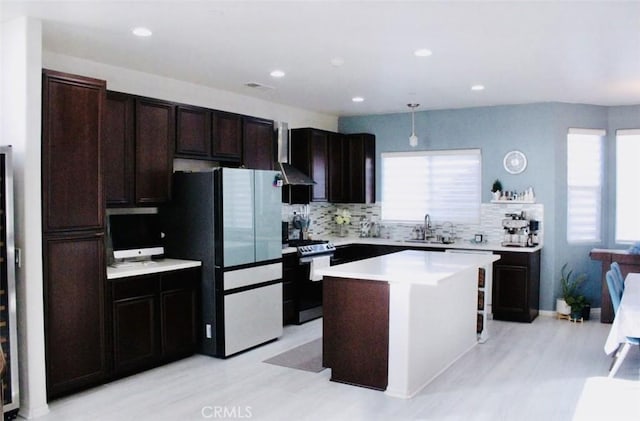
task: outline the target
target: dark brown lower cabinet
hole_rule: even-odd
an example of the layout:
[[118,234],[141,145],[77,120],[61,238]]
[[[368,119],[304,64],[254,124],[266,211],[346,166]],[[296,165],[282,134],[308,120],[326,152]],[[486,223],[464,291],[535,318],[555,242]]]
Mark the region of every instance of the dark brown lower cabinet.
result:
[[197,289],[199,285],[200,269],[186,269],[156,274],[111,280],[111,293],[113,360],[113,375],[119,377],[141,371],[194,353],[198,343],[198,312]]
[[45,311],[45,337],[46,351],[47,393],[49,398],[54,398],[104,382],[107,376],[104,304],[104,239],[102,233],[72,235],[46,237],[44,243]]
[[161,277],[160,312],[161,336],[161,359],[165,361],[172,360],[193,354],[198,346],[198,332],[199,328],[198,313],[198,293],[200,274],[199,268],[190,270],[167,273]]
[[323,331],[323,366],[331,368],[331,380],[385,391],[388,383],[389,315],[389,283],[357,279],[338,278],[324,276],[323,281],[323,304],[324,308]]
[[531,322],[538,316],[539,310],[540,260],[540,251],[532,252],[495,252],[501,254],[501,259],[494,263],[493,270],[493,279],[492,308],[493,318],[497,320]]
[[158,359],[157,350],[157,332],[156,301],[158,280],[156,276],[141,276],[112,282],[113,299],[112,308],[113,332],[113,369],[116,376],[122,375],[153,366]]

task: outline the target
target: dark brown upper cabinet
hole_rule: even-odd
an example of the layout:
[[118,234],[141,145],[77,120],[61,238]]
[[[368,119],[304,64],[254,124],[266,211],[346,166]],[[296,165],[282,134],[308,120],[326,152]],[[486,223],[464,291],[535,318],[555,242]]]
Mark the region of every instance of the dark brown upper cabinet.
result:
[[166,203],[170,198],[171,179],[173,167],[173,151],[175,142],[175,106],[167,102],[110,91],[107,95],[104,117],[104,174],[107,206],[150,206]]
[[212,158],[218,161],[240,163],[242,159],[242,115],[219,111],[213,111],[212,114]]
[[212,133],[211,129],[212,119],[210,110],[203,108],[184,105],[179,105],[176,110],[176,121],[177,125],[176,140],[176,146],[175,150],[176,156],[181,157],[207,159],[211,157],[212,150],[211,143],[211,137]]
[[102,184],[102,170],[100,165],[101,149],[101,124],[106,85],[105,81],[46,70],[43,73],[42,167],[43,205],[43,230],[47,233],[62,231],[102,229],[104,224],[104,192]]
[[335,203],[349,203],[350,199],[348,181],[349,164],[347,159],[348,153],[345,136],[338,133],[332,133],[329,135],[328,150],[328,159],[329,185],[328,189],[329,201]]
[[155,205],[168,202],[170,198],[170,194],[173,162],[173,150],[175,135],[175,106],[167,102],[144,98],[137,98],[135,108],[136,133],[135,138],[135,201],[137,205]]
[[334,134],[327,131],[309,128],[291,129],[290,153],[292,165],[312,178],[317,183],[310,187],[302,186],[292,186],[293,190],[303,189],[309,191],[309,201],[325,202],[328,201],[328,182],[329,178],[328,167],[328,147],[329,137]]
[[243,165],[247,168],[255,169],[272,170],[274,165],[276,148],[275,147],[274,125],[272,120],[261,119],[253,117],[243,117]]
[[337,203],[375,203],[375,136],[371,134],[351,134],[347,135],[321,130],[309,128],[291,130],[291,164],[310,176],[317,183],[311,187],[291,186],[291,196],[293,203],[305,203],[300,200],[301,192],[308,191],[310,201],[327,201]]
[[344,161],[346,165],[343,170],[347,180],[346,185],[347,201],[350,203],[375,203],[375,136],[371,134],[362,133],[364,134],[350,134],[345,136],[345,142],[343,152],[345,152]]
[[337,135],[330,137],[329,146],[329,201],[335,203],[375,203],[375,136],[371,134],[350,134],[348,135]]
[[134,138],[134,97],[122,93],[107,91],[104,116],[103,147],[104,181],[107,206],[123,206],[133,204],[134,200],[133,190],[134,186],[133,180],[134,174],[135,147]]

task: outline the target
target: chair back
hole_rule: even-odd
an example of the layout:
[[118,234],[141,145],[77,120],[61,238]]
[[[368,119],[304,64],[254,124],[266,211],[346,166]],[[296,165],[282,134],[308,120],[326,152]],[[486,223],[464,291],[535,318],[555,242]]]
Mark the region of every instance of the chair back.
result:
[[615,276],[610,269],[606,274],[606,279],[614,311],[614,313],[617,313],[620,303],[622,295],[622,291],[619,286],[615,278]]
[[619,264],[616,262],[612,262],[610,266],[611,270],[613,273],[616,281],[621,291],[624,291],[624,278],[621,271]]

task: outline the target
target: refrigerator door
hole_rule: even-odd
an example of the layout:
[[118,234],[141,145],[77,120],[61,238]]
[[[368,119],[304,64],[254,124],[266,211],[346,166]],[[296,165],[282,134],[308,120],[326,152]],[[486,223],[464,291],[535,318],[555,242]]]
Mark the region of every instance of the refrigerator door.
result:
[[282,262],[269,264],[225,272],[224,321],[224,348],[218,356],[227,356],[280,337],[283,332],[282,313],[283,309],[282,290],[282,284],[279,280],[282,276]]
[[223,243],[224,261],[225,267],[247,264],[255,262],[255,249],[254,180],[254,171],[245,169],[224,168],[222,171],[223,233],[224,239]]
[[256,262],[281,258],[282,256],[282,239],[281,235],[282,203],[281,205],[282,196],[281,187],[274,184],[278,171],[255,170],[255,256]]

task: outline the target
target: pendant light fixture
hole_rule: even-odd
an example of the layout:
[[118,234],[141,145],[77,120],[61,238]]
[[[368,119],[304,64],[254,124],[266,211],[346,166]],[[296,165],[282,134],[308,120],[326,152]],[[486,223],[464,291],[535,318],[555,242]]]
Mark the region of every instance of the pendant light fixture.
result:
[[410,103],[406,105],[410,108],[411,108],[412,118],[412,130],[411,135],[409,138],[409,143],[411,147],[416,147],[418,143],[418,138],[415,133],[415,108],[416,108],[421,104],[414,103]]

